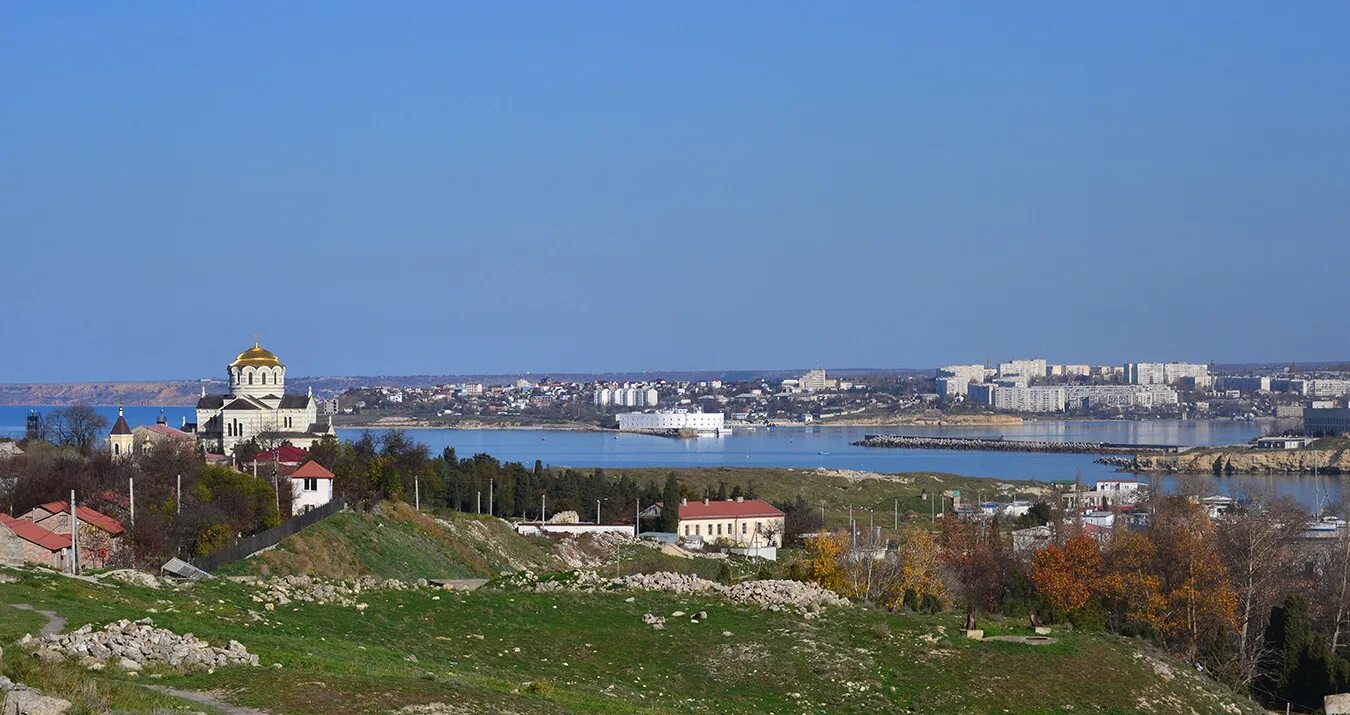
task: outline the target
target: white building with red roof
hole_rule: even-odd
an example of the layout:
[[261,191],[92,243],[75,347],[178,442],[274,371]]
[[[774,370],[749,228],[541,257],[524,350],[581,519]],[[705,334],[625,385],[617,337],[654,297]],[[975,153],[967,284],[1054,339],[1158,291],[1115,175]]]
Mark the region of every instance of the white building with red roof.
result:
[[290,474],[292,493],[292,514],[297,515],[328,503],[333,499],[334,474],[316,461],[311,460],[303,464]]
[[700,540],[705,544],[716,544],[720,542],[737,548],[781,546],[785,516],[783,512],[764,500],[739,498],[732,500],[707,500],[691,502],[684,500],[679,507],[678,537],[687,540]]

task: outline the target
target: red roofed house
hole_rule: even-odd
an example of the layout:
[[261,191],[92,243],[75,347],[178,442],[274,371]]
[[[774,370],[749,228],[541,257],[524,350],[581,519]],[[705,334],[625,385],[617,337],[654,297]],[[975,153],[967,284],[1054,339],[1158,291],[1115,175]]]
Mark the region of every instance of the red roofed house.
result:
[[286,474],[309,458],[308,451],[288,444],[284,444],[277,448],[259,452],[249,464],[256,462],[260,469],[274,464],[280,466],[280,474]]
[[[120,539],[126,531],[117,520],[83,505],[76,507],[80,525],[78,540],[80,566],[98,568],[105,567],[120,547]],[[59,501],[36,506],[21,518],[57,534],[64,535],[68,542],[71,531],[71,521],[69,502]]]
[[292,491],[292,515],[300,514],[328,503],[333,498],[333,488],[334,474],[316,461],[311,460],[303,464],[290,475]]
[[715,544],[721,539],[736,547],[781,546],[785,514],[764,500],[738,498],[734,500],[693,502],[683,501],[679,509],[678,536],[682,538],[699,537],[704,543]]
[[20,562],[31,562],[63,570],[67,565],[66,561],[71,543],[69,536],[55,533],[26,519],[14,518],[0,512],[0,556],[6,565],[13,565],[15,543],[17,539]]

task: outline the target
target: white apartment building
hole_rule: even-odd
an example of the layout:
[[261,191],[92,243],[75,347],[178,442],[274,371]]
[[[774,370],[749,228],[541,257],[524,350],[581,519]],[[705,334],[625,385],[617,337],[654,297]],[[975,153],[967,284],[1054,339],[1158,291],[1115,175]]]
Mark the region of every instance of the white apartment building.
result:
[[1220,392],[1232,390],[1237,390],[1244,393],[1267,392],[1271,391],[1271,378],[1262,376],[1224,376],[1215,378],[1215,389]]
[[1047,366],[1047,375],[1058,377],[1087,377],[1091,375],[1092,369],[1091,365],[1079,364],[1057,364]]
[[999,389],[995,385],[987,383],[974,383],[967,386],[967,397],[968,401],[978,404],[992,405],[994,400],[993,396],[996,389]]
[[1047,413],[1064,411],[1066,398],[1065,388],[1057,386],[1019,387],[1003,387],[995,386],[992,391],[993,406],[997,409],[1020,412]]
[[709,433],[720,433],[726,431],[724,423],[724,414],[720,412],[707,413],[678,410],[621,413],[617,416],[620,431],[673,430]]
[[1124,366],[1127,383],[1139,385],[1174,385],[1184,378],[1194,378],[1197,389],[1207,389],[1213,382],[1206,364],[1170,362],[1168,363],[1128,363]]
[[998,373],[1000,377],[1019,375],[1029,378],[1045,377],[1047,373],[1047,362],[1043,359],[1013,359],[1008,362],[1000,363],[998,367]]
[[953,399],[959,396],[964,396],[968,393],[971,381],[960,377],[946,376],[936,377],[936,391],[939,396],[945,399]]
[[1319,379],[1310,380],[1307,386],[1306,394],[1313,397],[1336,397],[1350,394],[1350,380],[1342,379],[1331,379],[1317,378]]
[[982,365],[947,365],[937,369],[936,373],[936,377],[949,377],[961,379],[968,383],[973,383],[983,382],[986,376],[986,368]]
[[604,387],[595,390],[593,397],[594,404],[598,407],[604,407],[612,405],[618,407],[656,407],[659,403],[659,392],[654,388],[646,387],[644,388],[625,386],[612,388]]
[[824,369],[813,369],[798,378],[798,388],[805,391],[822,391],[827,389],[828,383],[826,372]]
[[1178,404],[1179,400],[1177,391],[1162,385],[1071,385],[1065,387],[1067,409],[1088,409],[1103,406],[1123,408],[1131,407],[1150,408]]

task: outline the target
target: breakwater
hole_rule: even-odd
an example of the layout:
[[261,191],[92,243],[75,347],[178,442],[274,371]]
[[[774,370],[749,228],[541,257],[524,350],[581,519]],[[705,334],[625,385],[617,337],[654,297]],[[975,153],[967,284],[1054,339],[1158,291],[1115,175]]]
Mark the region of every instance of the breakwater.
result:
[[896,435],[866,435],[864,439],[851,443],[855,446],[883,448],[928,449],[1023,452],[1088,454],[1125,454],[1134,455],[1148,453],[1152,454],[1175,453],[1185,449],[1174,445],[1150,445],[1034,440],[1007,440],[999,438],[964,438]]

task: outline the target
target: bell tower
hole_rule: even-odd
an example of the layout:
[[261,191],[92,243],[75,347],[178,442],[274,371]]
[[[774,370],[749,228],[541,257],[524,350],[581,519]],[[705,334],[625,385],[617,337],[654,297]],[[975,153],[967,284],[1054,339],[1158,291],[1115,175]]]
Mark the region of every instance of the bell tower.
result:
[[132,457],[134,446],[134,439],[133,434],[124,416],[124,408],[119,405],[118,417],[108,437],[109,450],[114,460],[121,461]]

